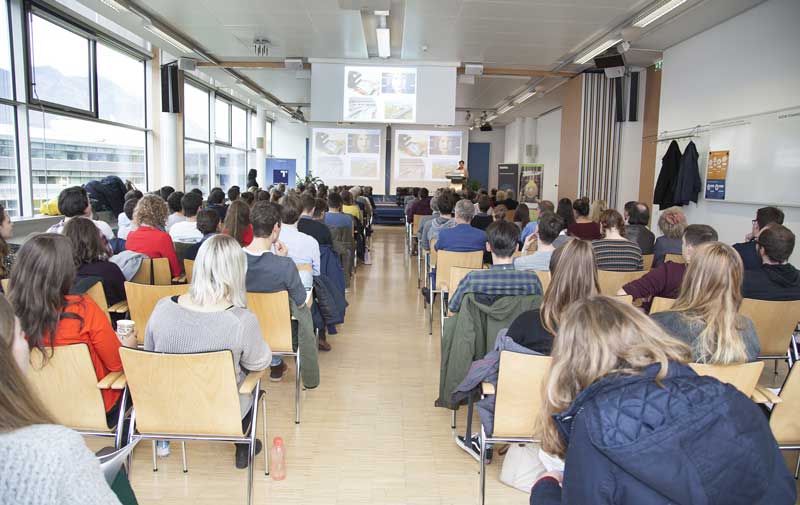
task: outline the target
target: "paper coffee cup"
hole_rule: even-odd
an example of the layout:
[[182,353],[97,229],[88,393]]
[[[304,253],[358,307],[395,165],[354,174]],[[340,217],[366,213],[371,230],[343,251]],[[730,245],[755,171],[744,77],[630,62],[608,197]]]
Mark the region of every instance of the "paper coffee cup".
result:
[[118,320],[117,323],[116,333],[120,339],[128,337],[134,330],[135,326],[135,322],[131,320]]

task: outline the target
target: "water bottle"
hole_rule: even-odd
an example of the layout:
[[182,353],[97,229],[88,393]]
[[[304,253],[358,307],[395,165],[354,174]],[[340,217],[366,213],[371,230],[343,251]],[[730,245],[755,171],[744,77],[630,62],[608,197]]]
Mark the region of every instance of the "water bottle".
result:
[[286,476],[285,451],[282,438],[280,437],[274,437],[273,445],[270,451],[270,474],[273,480],[278,480],[276,481],[284,480]]

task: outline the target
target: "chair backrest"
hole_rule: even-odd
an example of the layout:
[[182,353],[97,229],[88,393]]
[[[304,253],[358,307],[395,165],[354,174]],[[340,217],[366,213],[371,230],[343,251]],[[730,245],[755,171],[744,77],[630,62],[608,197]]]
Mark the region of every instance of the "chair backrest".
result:
[[54,347],[50,357],[50,348],[46,348],[46,352],[49,357],[45,364],[43,354],[37,349],[31,350],[31,362],[32,366],[27,378],[34,392],[59,424],[75,429],[79,429],[106,432],[110,431],[107,426],[104,405],[101,391],[97,386],[98,381],[87,345],[83,343]]
[[247,306],[257,317],[263,338],[273,352],[293,352],[292,341],[291,317],[289,296],[287,290],[274,293],[261,293],[247,292]]
[[85,294],[93,300],[104,312],[109,320],[111,320],[110,315],[108,311],[108,304],[103,287],[102,282],[99,281],[94,284],[87,290]]
[[800,407],[800,366],[793,366],[790,370],[786,380],[784,383],[779,395],[783,402],[774,405],[770,417],[769,423],[773,433],[779,445],[800,445],[800,416],[796,415]]
[[152,259],[153,277],[153,285],[166,286],[170,285],[172,281],[172,277],[169,264],[169,260],[166,258],[158,258]]
[[614,296],[615,299],[619,301],[624,303],[633,304],[633,297],[630,295],[621,295],[617,296]]
[[545,294],[551,282],[552,277],[550,271],[537,271],[535,272],[539,279],[542,286],[542,293]]
[[648,271],[652,269],[652,265],[654,260],[654,254],[645,254],[647,255],[643,255],[643,270]]
[[514,210],[507,210],[506,213],[506,221],[511,222],[509,223],[514,223],[515,212],[517,212]]
[[233,364],[233,357],[230,350],[191,354],[171,354],[143,351],[122,347],[120,353],[128,386],[136,411],[136,429],[142,434],[211,435],[242,437],[243,433],[241,421],[239,396]]
[[131,280],[131,282],[138,284],[152,285],[152,260],[148,258],[143,258],[140,265],[139,269],[135,275]]
[[189,284],[177,285],[168,285],[164,286],[152,285],[138,284],[126,281],[125,286],[126,295],[131,318],[135,323],[136,328],[138,331],[138,339],[141,344],[144,340],[145,330],[148,321],[158,301],[164,298],[187,293],[189,288]]
[[675,299],[666,298],[662,297],[654,297],[651,303],[650,314],[667,311],[671,309],[675,303]]
[[424,215],[415,214],[413,217],[412,232],[412,236],[416,236],[418,235],[422,219],[423,219]]
[[691,368],[699,375],[710,376],[715,378],[721,382],[733,385],[741,392],[748,397],[752,395],[758,382],[759,378],[764,367],[764,361],[757,361],[748,363],[732,365],[721,365],[694,363],[690,364]]
[[194,260],[184,259],[183,262],[184,266],[184,270],[186,275],[187,282],[190,284],[192,280]]
[[749,299],[743,299],[739,312],[752,320],[760,342],[762,356],[786,356],[791,336],[795,329],[800,318],[800,301],[769,301]]
[[494,428],[493,437],[533,437],[536,419],[542,406],[542,383],[547,377],[551,361],[551,357],[545,356],[529,355],[504,351],[500,355],[499,375],[496,390],[496,398]]
[[434,238],[433,240],[432,238],[429,244],[430,248],[430,265],[435,266],[437,261],[438,253],[438,252],[435,247],[436,243],[437,243],[438,239]]
[[450,269],[453,267],[461,267],[475,269],[479,269],[482,267],[483,255],[482,251],[465,252],[439,251],[435,262],[436,268],[436,284],[435,289],[439,290],[445,284],[450,280]]
[[459,284],[466,276],[470,271],[481,270],[477,268],[472,268],[456,266],[450,267],[450,272],[448,286],[448,291],[453,294],[457,289]]
[[670,253],[665,255],[664,262],[669,261],[677,263],[686,263],[685,259],[682,254],[676,254]]
[[643,276],[646,272],[642,271],[628,272],[617,272],[602,270],[598,270],[598,277],[601,293],[610,296],[615,296],[618,291],[626,284]]

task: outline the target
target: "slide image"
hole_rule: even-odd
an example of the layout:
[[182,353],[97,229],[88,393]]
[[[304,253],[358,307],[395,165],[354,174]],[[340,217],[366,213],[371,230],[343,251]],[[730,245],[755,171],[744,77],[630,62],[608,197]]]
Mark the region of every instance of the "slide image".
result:
[[384,103],[384,118],[387,120],[398,120],[413,121],[414,106],[411,104],[399,101],[387,100]]
[[314,169],[314,175],[315,175],[325,180],[325,179],[333,177],[342,177],[344,174],[344,164],[342,158],[338,157],[318,157],[316,165]]
[[358,71],[352,70],[348,72],[347,81],[348,93],[366,96],[373,96],[378,94],[379,88],[379,83],[377,79],[377,75],[371,75]]
[[347,120],[357,120],[361,121],[370,120],[375,120],[377,115],[377,104],[373,99],[367,98],[349,98],[348,103]]
[[343,154],[345,149],[346,143],[344,134],[325,132],[317,132],[315,138],[315,149],[320,152],[331,155],[336,155]]
[[430,154],[433,155],[456,156],[460,156],[461,141],[461,137],[437,135],[430,137]]
[[380,145],[380,135],[376,135],[360,133],[357,134],[351,133],[348,136],[348,153],[352,154],[361,153],[378,154]]
[[422,159],[399,159],[399,170],[398,179],[417,180],[423,180],[425,177],[425,165]]
[[383,94],[414,94],[416,91],[416,74],[407,72],[395,71],[383,72],[381,78],[381,90]]
[[428,143],[428,138],[426,134],[398,134],[398,148],[401,154],[411,157],[427,157]]
[[436,161],[432,162],[431,179],[437,179],[446,180],[446,174],[453,171],[457,168],[457,164],[450,161]]
[[371,158],[351,158],[351,172],[350,176],[354,178],[378,179],[378,163],[377,159]]

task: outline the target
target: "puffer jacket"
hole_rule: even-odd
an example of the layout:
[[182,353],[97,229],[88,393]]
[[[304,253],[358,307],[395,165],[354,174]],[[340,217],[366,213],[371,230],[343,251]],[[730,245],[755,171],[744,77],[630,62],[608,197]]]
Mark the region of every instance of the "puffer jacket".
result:
[[796,503],[795,482],[786,466],[764,415],[754,403],[733,387],[706,376],[698,376],[689,366],[670,362],[668,373],[659,386],[654,379],[661,365],[650,365],[639,375],[615,375],[600,380],[579,394],[568,410],[553,416],[568,447],[562,490],[553,480],[545,479],[534,485],[530,504],[543,505],[567,504],[572,505],[788,505]]

